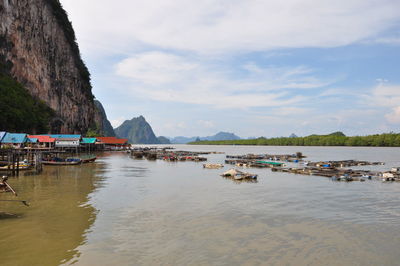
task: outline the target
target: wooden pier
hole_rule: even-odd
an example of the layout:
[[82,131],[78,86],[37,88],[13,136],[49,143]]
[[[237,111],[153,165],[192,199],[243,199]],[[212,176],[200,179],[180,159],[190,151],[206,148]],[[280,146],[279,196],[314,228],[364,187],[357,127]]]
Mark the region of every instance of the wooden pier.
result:
[[32,170],[38,173],[42,172],[42,163],[43,151],[35,150],[13,149],[0,149],[0,174],[10,176],[19,176],[21,171],[26,170]]

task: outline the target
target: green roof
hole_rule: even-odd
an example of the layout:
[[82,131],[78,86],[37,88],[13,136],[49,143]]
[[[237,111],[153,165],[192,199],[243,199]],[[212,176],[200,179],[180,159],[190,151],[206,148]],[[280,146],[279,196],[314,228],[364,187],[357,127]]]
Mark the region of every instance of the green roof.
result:
[[82,138],[82,139],[81,143],[84,144],[92,144],[96,143],[97,139],[95,138]]

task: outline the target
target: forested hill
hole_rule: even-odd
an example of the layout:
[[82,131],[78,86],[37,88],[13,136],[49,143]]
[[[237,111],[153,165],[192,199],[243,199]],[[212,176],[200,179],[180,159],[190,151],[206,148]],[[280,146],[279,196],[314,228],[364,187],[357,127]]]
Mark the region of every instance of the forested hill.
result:
[[364,146],[387,147],[400,147],[400,134],[394,133],[388,133],[364,136],[346,136],[340,132],[336,132],[328,135],[312,135],[304,137],[291,137],[269,138],[269,139],[262,137],[255,139],[229,140],[230,141],[205,141],[193,142],[189,144],[212,145],[259,145],[282,146]]
[[143,116],[138,116],[140,117],[135,117],[130,120],[125,121],[118,127],[114,129],[116,135],[121,138],[127,138],[131,144],[160,144],[161,142],[155,135],[150,125]]

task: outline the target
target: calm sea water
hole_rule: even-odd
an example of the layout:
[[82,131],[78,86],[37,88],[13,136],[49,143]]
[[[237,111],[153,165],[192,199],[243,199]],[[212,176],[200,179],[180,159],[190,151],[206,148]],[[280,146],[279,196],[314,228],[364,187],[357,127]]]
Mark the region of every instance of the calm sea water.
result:
[[[61,167],[47,166],[41,176],[25,176],[10,179],[10,184],[21,193],[18,198],[30,200],[30,208],[14,203],[0,202],[0,243],[1,265],[205,265],[400,265],[400,183],[382,183],[378,181],[356,182],[333,182],[326,178],[272,172],[268,169],[247,169],[260,175],[257,183],[236,183],[218,175],[231,167],[226,165],[222,170],[203,169],[201,163],[152,161],[131,159],[126,153],[104,153],[94,164]],[[331,160],[352,159],[387,162],[385,166],[377,166],[372,169],[383,170],[400,164],[400,148],[300,147],[198,146],[178,145],[178,150],[221,151],[230,154],[264,153],[279,154],[293,153],[300,151],[311,160]],[[209,162],[222,163],[226,154],[212,154],[207,156]],[[0,199],[15,199],[12,195],[1,193]]]

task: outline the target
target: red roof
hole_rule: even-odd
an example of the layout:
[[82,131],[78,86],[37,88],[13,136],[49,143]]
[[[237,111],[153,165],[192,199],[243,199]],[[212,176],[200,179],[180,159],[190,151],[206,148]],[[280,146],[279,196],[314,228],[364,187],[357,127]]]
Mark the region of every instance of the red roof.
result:
[[96,137],[101,143],[108,144],[127,144],[128,140],[129,139],[121,139],[114,137]]
[[41,143],[51,143],[55,142],[55,138],[49,137],[51,136],[43,135],[28,135],[28,138],[34,138],[38,139],[38,142]]

